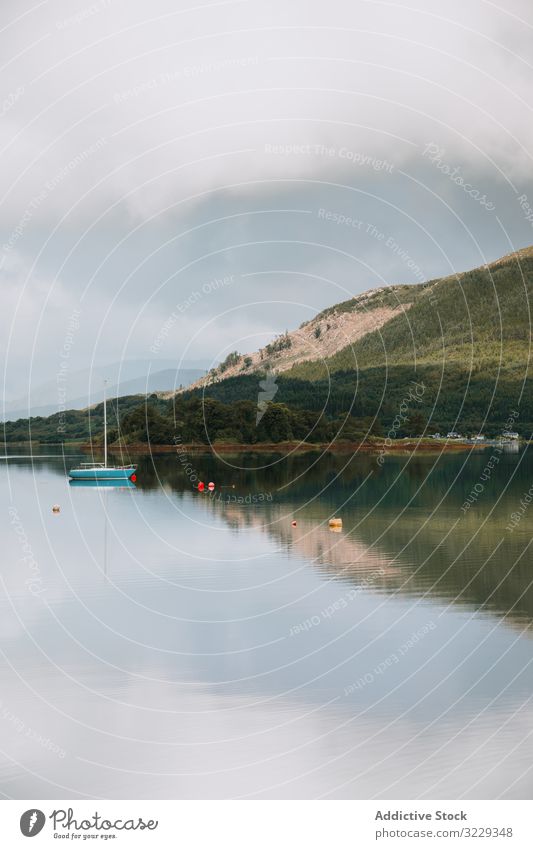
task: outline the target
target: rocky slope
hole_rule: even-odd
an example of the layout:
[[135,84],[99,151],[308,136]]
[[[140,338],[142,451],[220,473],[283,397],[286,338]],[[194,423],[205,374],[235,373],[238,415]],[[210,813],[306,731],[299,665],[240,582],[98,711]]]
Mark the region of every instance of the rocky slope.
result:
[[400,285],[369,290],[349,300],[325,309],[310,321],[305,322],[297,329],[283,334],[264,347],[256,351],[243,354],[235,352],[206,376],[189,386],[188,390],[200,388],[231,377],[248,375],[260,370],[281,373],[309,360],[323,360],[332,356],[361,339],[367,334],[378,330],[397,315],[410,309],[424,286]]
[[[191,385],[188,389],[199,389],[230,378],[271,371],[277,374],[289,372],[295,376],[314,379],[320,374],[341,368],[354,368],[355,360],[366,365],[383,361],[383,346],[386,346],[388,362],[413,360],[413,352],[402,350],[412,344],[413,330],[419,336],[417,356],[426,359],[430,348],[430,359],[435,359],[434,346],[440,358],[443,343],[461,358],[480,332],[486,344],[491,338],[498,341],[498,330],[503,316],[514,329],[528,316],[527,296],[524,291],[525,276],[530,274],[533,261],[533,247],[527,247],[471,271],[462,272],[421,284],[391,286],[374,289],[328,308],[295,330],[286,332],[258,351],[245,353],[234,352],[208,374]],[[506,345],[510,354],[512,346],[509,338]],[[434,321],[428,321],[428,309]],[[407,315],[415,305],[413,316]],[[481,290],[475,284],[481,282]],[[166,393],[165,398],[175,393]]]

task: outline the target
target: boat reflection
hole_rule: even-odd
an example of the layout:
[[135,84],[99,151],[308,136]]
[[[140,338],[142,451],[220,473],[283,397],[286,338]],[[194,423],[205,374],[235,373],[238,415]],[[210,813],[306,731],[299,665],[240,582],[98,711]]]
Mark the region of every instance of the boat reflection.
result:
[[103,574],[107,579],[109,571],[108,538],[108,494],[109,490],[115,490],[136,489],[135,483],[129,479],[96,479],[92,480],[74,479],[69,480],[69,487],[83,487],[104,490],[101,500],[103,509],[104,520],[103,525],[102,569]]

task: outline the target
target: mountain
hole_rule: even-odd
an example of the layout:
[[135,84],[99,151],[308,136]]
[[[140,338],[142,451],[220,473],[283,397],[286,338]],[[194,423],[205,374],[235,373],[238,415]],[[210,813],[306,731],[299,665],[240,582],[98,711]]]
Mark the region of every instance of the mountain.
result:
[[[490,365],[525,376],[531,353],[531,297],[533,293],[533,246],[477,269],[411,287],[413,294],[409,305],[383,325],[378,332],[368,333],[327,360],[327,365],[331,372],[353,367],[356,361],[359,368],[388,363],[415,366],[426,364],[442,365],[451,360],[476,373]],[[319,372],[308,364],[303,369],[294,369],[293,374],[302,376]]]
[[[223,401],[252,399],[260,376],[267,370],[276,374],[276,401],[298,408],[324,410],[332,417],[348,412],[352,415],[378,417],[386,427],[393,424],[406,397],[411,411],[415,410],[437,429],[497,430],[508,425],[526,435],[533,431],[533,411],[530,373],[531,343],[531,308],[533,289],[533,247],[528,247],[479,268],[420,284],[382,287],[328,308],[295,331],[284,334],[259,351],[242,356],[236,352],[187,391],[200,390],[207,396]],[[409,401],[409,390],[416,383],[424,397]]]
[[[529,438],[533,432],[533,382],[530,375],[531,343],[531,304],[533,292],[533,248],[526,248],[480,268],[420,284],[384,286],[327,308],[296,330],[282,334],[259,351],[246,354],[233,352],[213,371],[181,391],[174,388],[181,381],[173,376],[168,389],[146,399],[146,382],[141,393],[119,398],[115,438],[123,443],[217,442],[249,444],[294,441],[325,444],[342,439],[350,442],[381,434],[390,439],[454,430],[466,434],[494,436],[509,429]],[[11,423],[4,428],[5,440],[41,439],[45,441],[98,437],[102,414],[101,403],[97,408],[36,420]]]
[[171,391],[182,386],[186,387],[204,375],[206,370],[192,363],[176,370],[175,362],[171,360],[158,361],[155,365],[159,368],[154,372],[154,362],[147,360],[129,360],[66,373],[63,380],[54,379],[31,389],[29,400],[27,395],[5,402],[2,409],[4,420],[12,420],[27,416],[29,411],[31,416],[47,416],[57,412],[60,406],[64,409],[82,409],[103,400],[103,380],[108,379],[108,397],[116,397],[123,395],[146,394],[156,392]]
[[284,333],[262,349],[244,354],[233,353],[206,377],[193,384],[191,388],[203,387],[229,378],[269,370],[307,379],[315,379],[329,372],[388,364],[440,363],[443,356],[465,362],[481,354],[484,360],[499,361],[502,352],[506,362],[526,363],[529,355],[530,309],[533,263],[533,247],[528,247],[474,270],[420,284],[396,285],[374,289],[323,310],[312,320],[304,323],[296,330]]
[[330,358],[350,344],[379,329],[392,319],[411,307],[418,296],[417,286],[399,285],[369,290],[351,299],[323,310],[314,318],[301,324],[298,329],[282,334],[257,351],[241,354],[233,352],[217,367],[211,370],[208,376],[197,381],[191,388],[199,388],[230,377],[253,374],[258,371],[273,370],[278,373],[285,372],[302,363],[320,358]]

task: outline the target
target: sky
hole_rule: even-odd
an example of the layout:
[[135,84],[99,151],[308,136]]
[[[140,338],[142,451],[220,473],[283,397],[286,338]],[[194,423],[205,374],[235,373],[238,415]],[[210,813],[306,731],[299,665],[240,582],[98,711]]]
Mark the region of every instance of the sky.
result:
[[0,397],[20,397],[30,387],[82,369],[128,360],[163,362],[214,364],[232,350],[253,351],[279,333],[295,327],[325,307],[376,286],[419,282],[474,267],[533,243],[533,7],[525,0],[459,2],[354,0],[195,2],[191,0],[50,0],[46,2],[3,0],[1,7],[0,172],[0,340],[4,379]]

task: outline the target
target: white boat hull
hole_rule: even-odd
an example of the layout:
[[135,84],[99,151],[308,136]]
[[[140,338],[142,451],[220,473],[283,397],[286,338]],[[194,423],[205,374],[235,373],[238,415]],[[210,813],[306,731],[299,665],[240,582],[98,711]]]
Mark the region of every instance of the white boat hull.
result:
[[73,469],[69,470],[69,477],[73,480],[99,480],[130,479],[135,474],[136,466],[133,465],[125,467],[93,467]]

